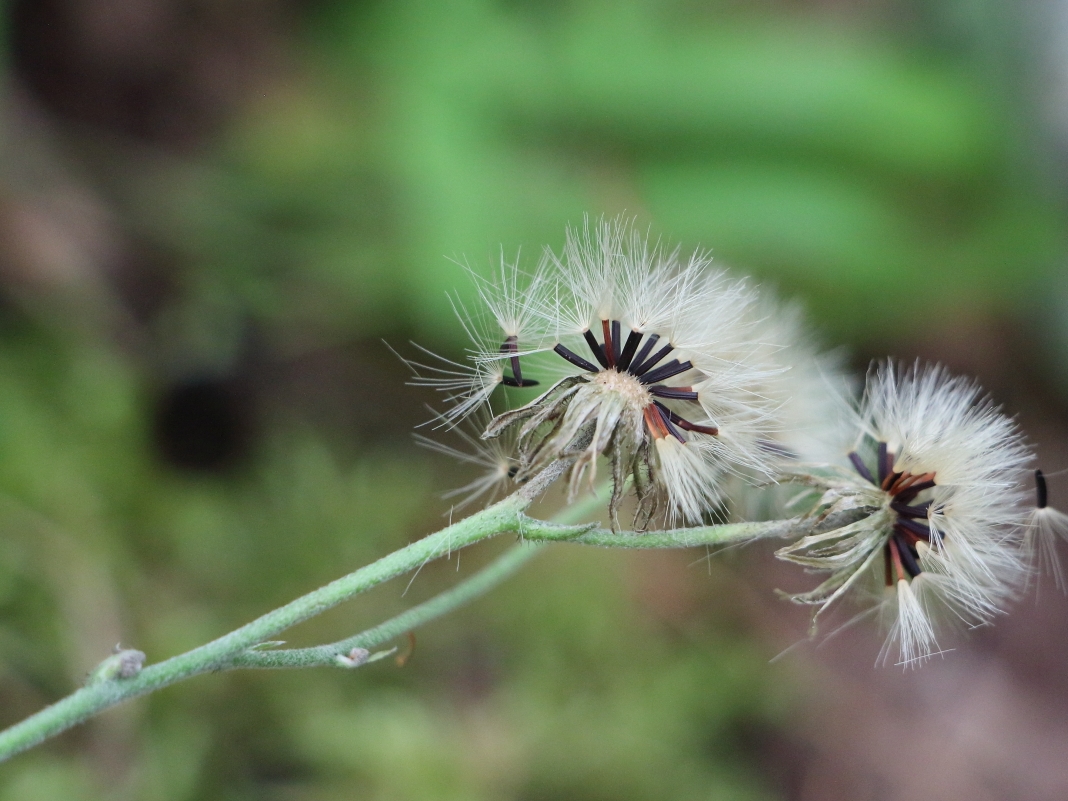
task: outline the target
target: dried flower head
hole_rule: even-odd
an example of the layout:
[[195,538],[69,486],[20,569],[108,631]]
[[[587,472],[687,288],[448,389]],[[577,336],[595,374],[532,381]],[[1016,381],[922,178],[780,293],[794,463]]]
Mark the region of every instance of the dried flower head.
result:
[[752,307],[758,298],[751,285],[712,268],[707,257],[697,252],[687,260],[650,242],[618,219],[568,233],[563,255],[546,254],[525,291],[513,293],[540,323],[513,334],[502,323],[501,307],[514,308],[519,301],[491,295],[488,282],[482,286],[485,301],[501,329],[473,359],[479,369],[502,372],[501,384],[527,384],[533,376],[554,375],[558,380],[531,403],[498,416],[485,432],[488,438],[517,427],[521,451],[520,478],[560,457],[576,457],[570,480],[572,493],[595,472],[598,455],[610,458],[615,486],[612,507],[614,515],[628,477],[633,478],[643,516],[651,515],[657,495],[666,495],[668,515],[696,522],[717,504],[721,475],[728,471],[768,474],[770,455],[760,447],[761,438],[772,429],[776,403],[765,391],[783,370],[761,358],[762,344],[753,339]]
[[831,574],[817,589],[791,597],[796,601],[820,606],[817,615],[852,588],[884,586],[879,609],[891,624],[883,656],[896,646],[900,663],[911,664],[929,657],[938,647],[933,619],[937,612],[973,626],[987,621],[1017,592],[1027,573],[1020,544],[1023,528],[1020,485],[1024,467],[1031,455],[1014,422],[1001,413],[971,381],[948,375],[942,368],[914,366],[901,375],[890,362],[872,373],[856,421],[859,438],[848,458],[850,465],[807,476],[810,483],[825,490],[820,510],[863,509],[869,512],[855,523],[827,533],[809,536],[778,551],[779,557]]

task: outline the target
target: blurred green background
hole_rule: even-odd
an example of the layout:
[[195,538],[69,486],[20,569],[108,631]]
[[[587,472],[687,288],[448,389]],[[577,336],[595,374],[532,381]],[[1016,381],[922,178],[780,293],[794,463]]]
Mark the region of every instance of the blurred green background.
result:
[[[785,2],[420,0],[5,0],[0,118],[0,727],[71,691],[118,640],[159,660],[194,646],[442,525],[441,491],[468,480],[409,439],[429,400],[381,340],[403,349],[409,339],[458,358],[465,341],[444,293],[470,293],[460,263],[483,267],[520,252],[531,261],[587,214],[628,214],[657,235],[754,274],[803,299],[828,344],[846,344],[859,371],[876,355],[934,358],[975,374],[1029,427],[1051,469],[1068,466],[1063,440],[1068,406],[1068,279],[1065,271],[1064,120],[1066,16],[1056,4],[1001,4],[994,0]],[[126,706],[0,767],[0,801],[258,799],[558,799],[985,798],[983,787],[1013,787],[1020,798],[1064,798],[1064,761],[1038,748],[1013,757],[945,725],[961,719],[1068,744],[1064,724],[1020,722],[1065,696],[1063,602],[1024,605],[1011,624],[978,635],[919,677],[870,668],[880,638],[870,630],[771,664],[768,659],[806,633],[805,616],[776,602],[771,589],[804,580],[773,565],[768,552],[628,555],[557,547],[475,606],[425,629],[404,668],[385,661],[356,672],[247,673],[202,677]],[[499,552],[498,542],[384,587],[291,633],[293,644],[335,640],[444,588]]]

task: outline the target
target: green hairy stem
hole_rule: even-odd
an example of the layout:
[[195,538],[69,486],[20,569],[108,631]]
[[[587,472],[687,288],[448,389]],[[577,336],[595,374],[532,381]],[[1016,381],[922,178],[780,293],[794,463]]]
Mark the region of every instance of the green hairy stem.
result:
[[[615,532],[588,525],[572,525],[604,501],[594,497],[569,506],[551,523],[527,517],[524,510],[568,468],[568,461],[551,464],[514,494],[491,506],[303,596],[211,642],[157,664],[127,672],[97,669],[85,687],[0,733],[0,762],[84,721],[109,707],[203,673],[242,668],[285,668],[324,666],[357,667],[383,654],[371,655],[368,650],[445,614],[478,597],[509,577],[542,548],[541,542],[566,542],[610,547],[663,548],[724,544],[766,537],[780,537],[811,533],[816,527],[806,517],[767,523],[746,523],[652,532]],[[515,533],[528,542],[517,545],[482,570],[443,593],[371,629],[335,643],[304,649],[270,649],[271,639],[287,629],[384,582],[459,549],[503,533]],[[827,520],[819,527],[828,528],[833,522]]]
[[255,649],[238,654],[226,663],[223,669],[246,668],[295,668],[329,666],[356,667],[374,660],[375,656],[368,652],[355,659],[351,656],[354,651],[364,651],[389,641],[454,610],[482,595],[511,576],[543,548],[535,544],[520,544],[512,548],[474,575],[447,591],[374,627],[349,638],[334,643],[310,648],[269,650]]

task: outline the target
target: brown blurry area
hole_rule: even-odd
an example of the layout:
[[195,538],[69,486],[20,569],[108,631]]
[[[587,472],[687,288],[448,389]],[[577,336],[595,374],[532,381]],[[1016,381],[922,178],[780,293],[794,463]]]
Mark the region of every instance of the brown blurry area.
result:
[[202,147],[248,96],[286,70],[284,39],[288,6],[274,0],[224,0],[220,3],[180,0],[14,0],[8,10],[9,59],[14,81],[5,102],[9,148],[5,186],[0,183],[0,224],[5,232],[2,260],[9,289],[92,291],[98,305],[114,304],[129,312],[136,323],[157,307],[182,267],[126,231],[121,215],[106,195],[106,183],[93,179],[113,159],[151,158]]
[[67,124],[83,124],[171,148],[192,148],[216,131],[236,103],[279,68],[279,52],[289,19],[287,4],[278,0],[220,0],[212,3],[195,0],[15,0],[10,11],[13,68],[35,98]]
[[[326,430],[354,427],[353,437],[370,436],[392,420],[404,426],[421,416],[416,397],[383,410],[364,376],[403,371],[375,345],[349,342],[292,358],[276,355],[251,330],[239,356],[220,373],[169,373],[159,368],[152,323],[180,286],[183,266],[173,256],[129,233],[120,214],[91,176],[118,151],[139,158],[145,148],[185,153],[201,148],[248,96],[294,69],[285,43],[298,3],[265,0],[16,0],[9,11],[13,78],[6,117],[11,164],[0,189],[0,314],[44,315],[54,322],[110,338],[143,362],[159,399],[155,425],[162,455],[174,464],[199,469],[226,468],[248,449],[258,408],[298,407]],[[946,638],[947,655],[910,672],[871,664],[881,642],[870,626],[858,625],[790,651],[782,659],[810,665],[802,713],[787,728],[747,732],[745,740],[784,798],[799,801],[934,799],[1059,801],[1068,795],[1068,603],[1047,581],[1037,605],[1034,588],[994,627]],[[1051,472],[1068,467],[1068,411],[1032,357],[1022,321],[978,319],[927,323],[919,336],[910,325],[864,344],[855,362],[862,370],[869,355],[940,360],[954,370],[974,374],[1029,432]],[[634,556],[633,590],[658,621],[684,632],[710,613],[758,634],[770,657],[794,644],[807,627],[804,611],[778,601],[771,590],[796,587],[799,577],[762,550],[730,563],[692,566],[692,555],[663,554]],[[1068,474],[1051,479],[1051,492],[1068,499]]]

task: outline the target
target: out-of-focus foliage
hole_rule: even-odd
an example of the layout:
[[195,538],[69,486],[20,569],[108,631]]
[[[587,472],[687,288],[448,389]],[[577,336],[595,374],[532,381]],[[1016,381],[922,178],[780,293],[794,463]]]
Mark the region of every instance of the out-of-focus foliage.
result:
[[[9,724],[70,690],[118,639],[157,660],[194,646],[439,526],[443,507],[434,494],[456,471],[408,448],[409,397],[400,368],[366,355],[377,336],[407,337],[457,356],[464,341],[444,292],[469,289],[453,257],[480,266],[522,248],[530,260],[585,214],[633,213],[652,231],[802,292],[823,328],[851,342],[958,314],[1009,313],[1063,258],[1061,209],[1029,179],[1015,108],[956,61],[850,25],[783,10],[755,14],[732,4],[401,0],[355,3],[315,3],[286,34],[288,67],[243,102],[217,137],[186,153],[69,127],[25,162],[28,135],[5,137],[0,200],[9,207],[49,199],[37,163],[52,156],[107,208],[113,227],[152,255],[163,288],[148,312],[125,328],[112,273],[84,285],[26,281],[5,271],[0,316],[0,725]],[[0,801],[48,799],[635,799],[762,798],[775,790],[744,749],[745,734],[788,715],[794,677],[731,625],[737,618],[709,607],[656,612],[655,596],[678,588],[639,590],[644,558],[558,548],[472,609],[421,632],[417,651],[403,670],[385,661],[361,670],[205,676],[133,704],[0,768]],[[223,469],[181,472],[160,457],[158,408],[172,382],[250,374],[252,402],[236,393],[240,452]],[[333,640],[401,609],[457,578],[453,562],[384,588],[293,633],[294,643]],[[360,436],[306,412],[316,392],[330,395]],[[327,382],[291,378],[324,351],[361,356],[326,362]],[[462,557],[460,576],[488,557],[485,549]]]
[[[702,14],[683,4],[627,3],[502,4],[475,0],[446,4],[410,2],[327,6],[311,29],[313,87],[284,86],[255,106],[235,131],[226,152],[235,194],[209,188],[228,213],[189,197],[230,239],[241,207],[249,241],[230,240],[238,255],[211,248],[227,265],[248,264],[262,285],[266,264],[284,257],[316,271],[323,283],[375,307],[374,298],[415,309],[424,330],[454,329],[441,294],[455,287],[461,274],[441,257],[465,255],[483,265],[503,241],[508,257],[522,243],[532,259],[542,244],[561,241],[561,220],[578,222],[583,212],[636,214],[669,239],[709,247],[727,263],[747,266],[802,292],[837,335],[895,323],[903,306],[919,317],[962,307],[980,311],[1018,301],[1057,266],[1062,237],[1058,208],[1020,177],[1014,109],[959,65],[845,28],[787,17]],[[302,307],[288,297],[274,306],[294,314]],[[373,312],[359,318],[377,325]]]

